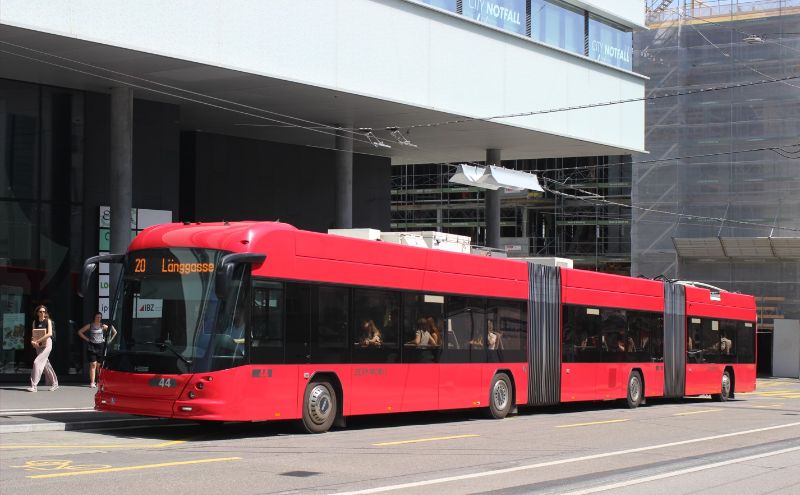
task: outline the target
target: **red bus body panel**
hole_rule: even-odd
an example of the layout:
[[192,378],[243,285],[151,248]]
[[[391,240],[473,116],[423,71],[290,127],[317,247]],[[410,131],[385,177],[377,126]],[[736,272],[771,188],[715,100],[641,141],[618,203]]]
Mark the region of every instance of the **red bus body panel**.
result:
[[[663,283],[656,281],[574,269],[561,269],[562,289],[562,304],[574,304],[595,307],[608,307],[647,311],[663,312],[664,308]],[[626,363],[561,363],[561,401],[566,402],[593,400],[609,400],[626,398],[628,379],[632,370],[640,370],[645,384],[645,397],[663,396],[664,390],[664,370],[663,363]]]
[[[752,329],[755,335],[756,329],[756,308],[754,296],[725,292],[718,293],[718,300],[712,299],[712,294],[709,289],[694,287],[686,287],[686,316],[739,320],[753,323]],[[756,364],[707,364],[687,363],[685,395],[700,395],[714,393],[719,393],[722,376],[726,368],[732,368],[734,376],[734,392],[750,392],[756,389]]]
[[[130,374],[104,369],[95,402],[98,409],[145,415],[194,419],[255,421],[277,419],[298,419],[302,415],[304,389],[317,373],[335,374],[341,387],[344,416],[488,406],[490,382],[498,370],[507,370],[513,380],[514,404],[528,403],[528,363],[428,364],[313,364],[247,365],[220,371],[183,375]],[[253,269],[253,275],[272,279],[323,282],[430,292],[528,300],[529,291],[528,266],[526,262],[440,251],[303,231],[279,222],[237,222],[233,223],[169,224],[147,228],[134,239],[128,251],[153,248],[190,247],[266,254],[266,261]],[[664,287],[662,282],[572,269],[561,269],[561,303],[657,312],[664,312]],[[664,395],[664,362],[626,363],[561,363],[561,398],[562,402],[626,398],[628,377],[634,368],[642,373],[647,398]],[[708,290],[686,287],[686,314],[690,316],[720,317],[755,322],[755,305],[753,297],[722,292],[720,301],[712,301]],[[725,366],[735,369],[735,391],[749,391],[755,388],[755,364],[703,365],[689,364],[686,369],[686,395],[717,393]]]

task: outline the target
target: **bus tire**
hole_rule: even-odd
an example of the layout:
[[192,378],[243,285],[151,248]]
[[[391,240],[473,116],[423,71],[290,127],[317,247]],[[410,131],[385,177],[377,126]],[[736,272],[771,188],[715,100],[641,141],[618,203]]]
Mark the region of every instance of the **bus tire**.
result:
[[732,384],[731,376],[729,371],[725,370],[722,376],[721,383],[720,394],[711,394],[712,400],[720,402],[724,402],[729,400],[731,396]]
[[310,382],[306,389],[303,404],[302,424],[305,430],[309,433],[322,433],[328,431],[332,425],[335,419],[337,411],[337,397],[332,385],[326,380]]
[[510,378],[504,373],[497,373],[493,378],[490,386],[489,397],[489,405],[488,414],[490,418],[497,419],[502,419],[506,417],[512,408],[512,388]]
[[636,408],[643,402],[643,383],[641,374],[637,371],[632,371],[628,379],[627,394],[627,404],[630,409]]

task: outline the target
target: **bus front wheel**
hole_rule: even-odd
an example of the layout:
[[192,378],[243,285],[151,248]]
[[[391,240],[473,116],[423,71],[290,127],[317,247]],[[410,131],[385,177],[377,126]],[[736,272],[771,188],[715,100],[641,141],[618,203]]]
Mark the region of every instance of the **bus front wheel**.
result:
[[303,411],[302,422],[306,431],[310,433],[322,433],[328,431],[334,422],[337,410],[337,398],[332,386],[328,381],[319,381],[317,382],[311,382],[306,389],[303,405]]
[[725,370],[722,376],[720,394],[711,394],[712,400],[721,402],[728,401],[730,397],[731,393],[732,383],[730,374],[728,370]]
[[643,384],[641,375],[638,371],[634,371],[630,374],[628,382],[627,401],[628,407],[632,409],[637,407],[642,403],[643,397]]
[[493,377],[490,388],[489,407],[489,417],[496,419],[501,419],[506,417],[510,411],[512,406],[512,389],[509,377],[504,373],[498,373]]

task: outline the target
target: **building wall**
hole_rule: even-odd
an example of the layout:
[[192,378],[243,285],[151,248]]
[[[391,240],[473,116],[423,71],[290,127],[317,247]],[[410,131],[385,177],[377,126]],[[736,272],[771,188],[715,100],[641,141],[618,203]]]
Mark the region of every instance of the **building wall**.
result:
[[[182,196],[195,198],[184,205],[180,220],[203,221],[236,220],[280,220],[304,229],[324,232],[335,224],[335,151],[290,145],[198,132],[183,133],[183,170],[195,175],[184,182],[185,188],[193,184],[193,190],[182,190]],[[353,226],[388,230],[390,217],[390,162],[388,158],[353,154]]]
[[[403,0],[230,1],[176,2],[94,2],[86,0],[5,0],[0,11],[0,23],[267,76],[466,116],[501,115],[642,97],[644,78],[584,57],[537,43],[525,36],[494,29],[465,17]],[[634,150],[643,150],[644,102],[637,102],[497,121],[507,124]],[[201,76],[191,70],[164,69],[157,77],[178,84]],[[626,17],[631,16],[631,0],[619,6]],[[590,8],[597,2],[582,2]]]
[[[696,280],[756,296],[759,310],[759,331],[770,332],[774,320],[800,317],[800,259],[768,256],[678,256],[673,239],[703,239],[733,238],[800,237],[800,170],[793,152],[800,135],[800,85],[794,80],[657,100],[647,105],[647,147],[651,155],[636,158],[633,165],[633,204],[665,212],[634,210],[632,232],[632,274]],[[634,62],[637,70],[651,77],[646,90],[653,94],[690,91],[796,75],[796,68],[800,62],[800,39],[787,33],[800,32],[800,17],[796,9],[779,12],[779,2],[749,2],[747,16],[739,19],[734,5],[712,21],[677,19],[674,14],[664,14],[649,32],[636,33],[635,43],[643,52]],[[765,43],[749,44],[744,41],[745,33],[768,33]],[[697,215],[703,219],[679,215]]]

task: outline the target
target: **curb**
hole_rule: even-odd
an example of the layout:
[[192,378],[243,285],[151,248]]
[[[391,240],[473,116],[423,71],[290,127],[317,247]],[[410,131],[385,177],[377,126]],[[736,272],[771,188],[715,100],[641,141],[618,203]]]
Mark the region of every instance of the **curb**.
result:
[[112,419],[85,421],[69,422],[39,422],[33,423],[0,425],[0,434],[13,433],[21,433],[51,431],[74,431],[100,429],[116,429],[128,427],[149,426],[186,426],[195,423],[176,422],[171,424],[169,419],[165,418],[127,418],[123,419]]

